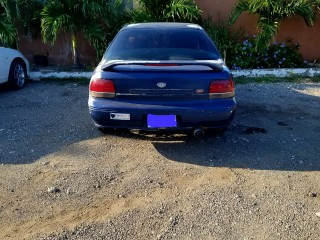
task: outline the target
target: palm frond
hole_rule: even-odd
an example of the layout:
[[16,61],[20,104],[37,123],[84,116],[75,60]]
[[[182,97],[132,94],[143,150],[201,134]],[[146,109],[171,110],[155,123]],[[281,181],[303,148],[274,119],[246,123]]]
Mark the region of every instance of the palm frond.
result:
[[102,55],[106,48],[107,44],[106,40],[106,36],[105,32],[101,26],[94,21],[89,22],[83,26],[83,32],[85,37],[94,48],[95,49],[97,54],[100,57]]
[[146,11],[144,12],[149,13],[145,15],[151,16],[152,19],[154,19],[154,21],[165,21],[165,17],[163,16],[163,12],[166,7],[171,4],[172,0],[139,0],[140,5],[141,7],[141,11]]
[[264,49],[268,46],[269,46],[272,39],[276,34],[279,28],[279,21],[275,19],[274,21],[270,21],[270,20],[263,17],[262,17],[258,20],[258,24],[257,25],[259,29],[259,31],[257,35],[256,49],[259,50]]
[[199,20],[201,16],[202,11],[198,8],[194,1],[190,0],[172,0],[170,4],[166,6],[165,10],[163,12],[164,16],[169,20],[176,21],[193,22]]
[[287,15],[290,16],[298,15],[304,18],[305,21],[308,26],[312,26],[315,20],[314,8],[315,6],[313,2],[312,1],[304,0],[299,0],[295,2],[291,2],[287,7],[288,10]]
[[234,9],[233,9],[229,20],[231,24],[234,24],[236,21],[240,16],[243,12],[248,11],[250,10],[249,5],[250,2],[247,0],[239,0],[236,5]]
[[108,8],[108,3],[112,1],[106,0],[97,0],[93,1],[87,0],[82,0],[84,1],[79,1],[78,4],[80,5],[81,11],[85,16],[89,16],[95,18],[99,18],[106,14],[105,10]]
[[49,0],[41,12],[41,32],[45,43],[49,43],[48,42],[52,44],[56,41],[57,37],[60,32],[68,30],[69,31],[74,32],[74,24],[72,20],[73,20],[71,15],[67,14],[69,10],[68,8],[63,1],[59,1]]
[[2,16],[4,15],[0,16],[0,44],[7,47],[11,46],[16,42],[17,36],[17,32],[14,24],[7,19],[6,16]]
[[0,0],[0,6],[4,8],[4,13],[6,17],[9,21],[13,21],[17,19],[20,16],[20,12],[19,8],[18,3],[16,0]]
[[242,12],[247,12],[251,15],[258,15],[259,18],[257,27],[258,29],[257,48],[263,48],[268,46],[272,38],[276,35],[279,28],[280,23],[283,19],[290,18],[297,15],[303,17],[307,25],[309,26],[313,25],[315,19],[315,15],[314,11],[316,7],[320,8],[320,0],[253,0],[239,0],[231,15],[230,21],[233,23],[238,19]]
[[154,22],[158,20],[158,18],[156,19],[148,12],[140,9],[136,9],[130,12],[130,18],[131,18],[130,22],[134,23],[143,22]]
[[134,22],[138,17],[137,10],[133,11],[130,7],[129,9],[125,6],[127,6],[126,1],[122,0],[116,0],[114,1],[109,1],[103,17],[103,21],[106,26],[104,30],[106,33],[106,39],[107,43],[111,42],[114,37],[120,29],[122,27],[126,24],[130,22]]

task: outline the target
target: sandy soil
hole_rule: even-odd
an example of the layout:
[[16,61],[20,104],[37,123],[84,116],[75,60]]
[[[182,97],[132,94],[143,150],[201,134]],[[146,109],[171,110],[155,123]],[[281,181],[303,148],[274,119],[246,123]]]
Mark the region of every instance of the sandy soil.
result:
[[92,124],[86,108],[87,87],[73,84],[61,85],[54,83],[31,83],[23,90],[16,92],[0,90],[0,227],[0,239],[320,239],[320,217],[316,215],[320,210],[320,161],[319,157],[320,109],[320,84],[287,84],[259,85],[251,84],[238,86],[239,111],[233,124],[224,135],[208,134],[203,140],[197,140],[187,134],[123,132],[117,132],[104,135],[96,130]]

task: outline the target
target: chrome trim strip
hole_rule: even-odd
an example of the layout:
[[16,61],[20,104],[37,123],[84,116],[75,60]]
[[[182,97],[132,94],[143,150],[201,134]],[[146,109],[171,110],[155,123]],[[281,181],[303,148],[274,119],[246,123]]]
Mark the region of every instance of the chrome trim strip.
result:
[[115,98],[116,94],[115,93],[105,92],[99,92],[91,91],[89,92],[90,96],[91,96],[95,98]]
[[227,98],[231,98],[235,96],[235,92],[227,92],[225,93],[209,93],[209,98],[212,99],[220,99]]

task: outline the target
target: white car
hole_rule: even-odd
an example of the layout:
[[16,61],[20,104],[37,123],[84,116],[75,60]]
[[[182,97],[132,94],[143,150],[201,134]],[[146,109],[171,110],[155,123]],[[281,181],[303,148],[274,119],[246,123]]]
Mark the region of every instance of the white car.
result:
[[0,47],[0,83],[4,83],[8,82],[8,83],[12,88],[19,89],[23,87],[24,86],[29,75],[30,67],[28,60],[18,51],[13,49],[8,48]]

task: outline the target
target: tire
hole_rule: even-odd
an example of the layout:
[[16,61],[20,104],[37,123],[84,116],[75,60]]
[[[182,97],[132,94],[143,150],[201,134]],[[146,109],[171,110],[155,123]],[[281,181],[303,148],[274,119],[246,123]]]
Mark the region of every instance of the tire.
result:
[[8,82],[10,86],[14,89],[20,89],[24,87],[26,83],[26,76],[27,78],[26,68],[24,62],[21,60],[14,60],[11,65],[10,68],[9,73],[9,77]]

